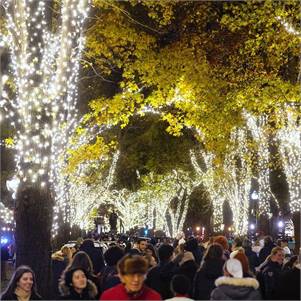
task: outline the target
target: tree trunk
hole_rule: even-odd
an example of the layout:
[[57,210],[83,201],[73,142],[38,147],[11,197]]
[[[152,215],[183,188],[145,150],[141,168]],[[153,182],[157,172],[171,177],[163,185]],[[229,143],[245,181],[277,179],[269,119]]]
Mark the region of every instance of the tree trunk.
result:
[[292,218],[292,219],[294,226],[295,245],[295,249],[294,251],[296,255],[299,255],[300,251],[300,212],[294,212]]
[[38,288],[38,292],[42,295],[43,299],[47,299],[49,297],[51,278],[50,279],[51,265],[50,259],[51,253],[51,235],[52,213],[53,201],[49,191],[45,188],[41,188],[36,185],[27,185],[26,183],[22,183],[19,188],[17,196],[15,213],[16,225],[16,231],[15,235],[16,245],[16,266],[24,265],[28,265],[35,271]]

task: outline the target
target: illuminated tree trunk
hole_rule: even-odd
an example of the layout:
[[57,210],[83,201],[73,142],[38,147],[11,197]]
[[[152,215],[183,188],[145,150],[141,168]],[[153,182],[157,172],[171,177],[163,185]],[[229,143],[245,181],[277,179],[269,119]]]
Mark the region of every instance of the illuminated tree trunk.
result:
[[11,53],[11,68],[13,72],[14,87],[15,91],[14,99],[7,101],[6,105],[10,107],[11,124],[15,126],[16,132],[14,139],[16,151],[16,177],[21,181],[17,190],[16,207],[16,239],[17,265],[26,264],[30,265],[36,273],[39,291],[45,299],[49,296],[50,255],[51,249],[50,242],[54,197],[58,202],[57,207],[64,209],[60,201],[66,201],[66,190],[62,187],[58,188],[61,182],[59,178],[61,171],[58,161],[63,157],[68,138],[76,123],[75,117],[76,87],[79,65],[79,58],[83,43],[81,31],[86,12],[87,0],[62,0],[61,14],[56,17],[55,30],[52,26],[53,1],[4,0],[3,5],[6,11],[7,32],[7,43]]

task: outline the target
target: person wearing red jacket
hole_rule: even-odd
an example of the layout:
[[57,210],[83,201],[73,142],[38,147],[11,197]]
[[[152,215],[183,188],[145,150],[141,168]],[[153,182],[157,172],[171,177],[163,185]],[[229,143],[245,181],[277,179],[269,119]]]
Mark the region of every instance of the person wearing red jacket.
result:
[[120,260],[117,265],[118,273],[121,280],[121,284],[119,284],[103,292],[99,300],[162,300],[160,294],[154,290],[148,287],[144,283],[145,278],[148,268],[148,264],[146,260],[141,256],[137,255],[127,255]]

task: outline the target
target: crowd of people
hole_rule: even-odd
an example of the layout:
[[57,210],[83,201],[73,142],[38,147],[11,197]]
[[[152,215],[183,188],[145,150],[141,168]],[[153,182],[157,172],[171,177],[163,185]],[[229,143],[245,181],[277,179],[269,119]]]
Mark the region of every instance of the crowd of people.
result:
[[[73,300],[200,300],[300,300],[300,254],[294,256],[284,240],[274,243],[270,236],[265,236],[263,246],[253,243],[247,238],[235,238],[230,246],[226,236],[215,236],[205,243],[201,243],[194,237],[185,238],[180,236],[172,242],[155,243],[145,238],[138,238],[133,242],[129,241],[125,244],[113,241],[105,251],[94,245],[93,239],[79,240],[77,245],[71,248],[66,245],[52,254],[52,299]],[[19,266],[15,271],[6,289],[1,296],[1,300],[14,300],[25,301],[42,299],[37,290],[35,275],[31,268],[27,266]]]

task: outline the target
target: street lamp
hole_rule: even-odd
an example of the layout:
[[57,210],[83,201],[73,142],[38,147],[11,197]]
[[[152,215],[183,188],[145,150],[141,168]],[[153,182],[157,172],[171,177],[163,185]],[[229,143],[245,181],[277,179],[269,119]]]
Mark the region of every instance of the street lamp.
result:
[[249,228],[251,229],[249,230],[255,230],[255,225],[254,224],[250,224]]
[[199,230],[200,232],[200,227],[198,225],[196,228],[197,233]]

